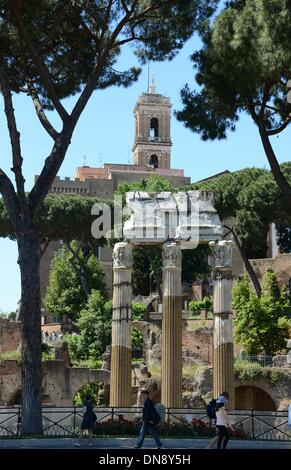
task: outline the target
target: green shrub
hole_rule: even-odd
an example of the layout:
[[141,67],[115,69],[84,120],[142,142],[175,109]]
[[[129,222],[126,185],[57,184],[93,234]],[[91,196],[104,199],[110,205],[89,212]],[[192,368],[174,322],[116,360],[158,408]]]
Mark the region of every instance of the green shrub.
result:
[[21,352],[16,350],[14,351],[4,352],[0,353],[0,360],[20,360],[21,358]]
[[133,329],[132,327],[132,347],[140,349],[142,349],[143,345],[143,337],[139,330],[138,329],[134,327]]
[[144,315],[146,314],[147,310],[147,309],[146,305],[143,304],[138,302],[134,302],[132,305],[132,320],[139,321],[144,319]]
[[262,371],[263,367],[258,363],[254,362],[249,362],[245,360],[236,360],[234,364],[234,370],[235,374],[239,379],[244,380],[251,380],[261,375],[262,375]]
[[213,305],[213,300],[206,296],[202,299],[204,300],[192,301],[190,301],[189,304],[189,310],[193,313],[191,314],[196,314],[200,312],[201,309],[205,309],[207,312],[211,309]]

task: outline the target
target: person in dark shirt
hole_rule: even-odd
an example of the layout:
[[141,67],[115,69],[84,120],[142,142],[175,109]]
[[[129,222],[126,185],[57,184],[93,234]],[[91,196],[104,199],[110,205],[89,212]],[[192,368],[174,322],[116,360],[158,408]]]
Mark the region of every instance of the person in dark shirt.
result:
[[79,441],[73,445],[78,446],[80,446],[84,431],[84,430],[88,430],[89,438],[89,446],[91,447],[93,444],[93,428],[96,420],[96,416],[94,412],[94,407],[91,395],[87,394],[85,398],[85,402],[83,406],[83,413],[84,413],[79,436]]
[[143,409],[142,414],[143,418],[142,426],[141,426],[139,439],[135,448],[138,449],[142,448],[144,440],[146,434],[150,434],[155,441],[156,445],[158,449],[162,448],[162,444],[159,438],[155,429],[155,426],[158,422],[156,418],[157,414],[153,401],[149,397],[149,393],[146,389],[141,391],[141,396],[144,401]]

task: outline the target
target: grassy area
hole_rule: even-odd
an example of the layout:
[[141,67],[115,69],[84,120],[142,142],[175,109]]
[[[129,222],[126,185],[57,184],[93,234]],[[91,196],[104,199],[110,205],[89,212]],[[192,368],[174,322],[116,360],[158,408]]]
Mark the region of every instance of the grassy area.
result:
[[184,366],[183,368],[183,372],[182,373],[184,378],[188,378],[190,379],[194,378],[196,374],[198,369],[202,367],[202,365],[198,363],[194,363],[188,366]]
[[103,361],[100,359],[87,359],[89,360],[78,361],[74,361],[72,364],[73,367],[80,368],[99,369],[101,369]]
[[187,326],[187,331],[195,331],[199,329],[204,327],[208,327],[212,326],[212,322],[211,324],[208,320],[199,320],[199,319],[195,321],[188,321]]
[[281,368],[271,366],[263,367],[258,363],[254,362],[250,362],[245,360],[236,359],[234,363],[234,370],[235,374],[239,379],[244,380],[251,380],[259,376],[264,377],[270,380],[273,385],[276,385],[279,381],[290,380],[290,374]]
[[0,361],[3,360],[20,360],[21,358],[21,352],[16,350],[14,351],[4,352],[0,353]]
[[156,362],[153,362],[149,367],[149,372],[151,373],[152,377],[160,379],[161,375],[161,364]]

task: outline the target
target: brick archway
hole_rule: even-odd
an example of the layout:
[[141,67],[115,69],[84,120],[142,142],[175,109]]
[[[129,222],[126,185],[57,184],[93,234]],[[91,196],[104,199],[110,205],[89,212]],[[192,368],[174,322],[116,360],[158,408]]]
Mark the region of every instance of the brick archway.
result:
[[259,411],[276,411],[277,408],[275,402],[271,396],[267,392],[261,388],[254,386],[248,385],[240,386],[235,389],[235,409],[241,409],[246,410],[251,409]]

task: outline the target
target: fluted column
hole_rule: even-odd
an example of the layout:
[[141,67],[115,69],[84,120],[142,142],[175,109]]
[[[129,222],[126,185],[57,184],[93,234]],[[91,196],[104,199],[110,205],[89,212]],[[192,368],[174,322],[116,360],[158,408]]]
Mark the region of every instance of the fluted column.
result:
[[229,400],[229,408],[235,408],[234,378],[233,339],[232,312],[232,287],[231,264],[232,241],[225,241],[213,242],[209,242],[212,252],[212,261],[211,261],[213,272],[213,311],[214,315],[213,336],[213,395],[216,399],[222,392],[228,392],[230,397]]
[[112,330],[111,367],[110,392],[110,406],[121,407],[127,407],[131,405],[131,320],[132,298],[132,249],[130,244],[125,242],[115,244],[113,252],[113,307]]
[[167,242],[163,246],[163,307],[162,330],[162,360],[161,401],[166,407],[177,408],[182,407],[182,316],[181,293],[181,249],[179,244]]

